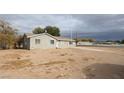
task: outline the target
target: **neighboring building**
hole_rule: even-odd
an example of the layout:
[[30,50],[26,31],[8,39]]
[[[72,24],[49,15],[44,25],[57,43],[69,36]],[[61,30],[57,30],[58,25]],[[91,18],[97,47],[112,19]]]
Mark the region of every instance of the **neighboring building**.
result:
[[96,45],[114,45],[119,43],[112,41],[106,42],[108,41],[97,41],[93,43]]
[[47,33],[44,33],[40,34],[24,34],[23,48],[26,49],[41,49],[56,48],[64,48],[75,47],[76,45],[76,44],[75,40],[69,39],[70,38],[56,37],[51,35]]
[[93,45],[93,42],[80,41],[76,44],[79,46],[86,46]]

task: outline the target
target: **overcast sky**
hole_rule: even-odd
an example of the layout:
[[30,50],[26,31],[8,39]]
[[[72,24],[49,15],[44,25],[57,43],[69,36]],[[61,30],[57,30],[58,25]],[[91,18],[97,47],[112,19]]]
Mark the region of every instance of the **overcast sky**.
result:
[[[100,38],[100,33],[104,34],[104,36],[102,37],[106,38],[109,33],[110,35],[110,33],[114,35],[112,38],[122,37],[118,39],[120,39],[124,37],[123,33],[124,35],[124,15],[118,15],[114,14],[112,15],[104,14],[98,15],[100,14],[93,14],[85,15],[87,14],[71,15],[66,14],[64,15],[46,15],[40,14],[42,15],[37,14],[33,15],[14,15],[9,15],[5,14],[7,15],[0,15],[0,18],[3,19],[11,24],[16,28],[19,29],[20,32],[23,33],[31,32],[33,29],[34,28],[38,26],[44,27],[49,25],[54,26],[55,26],[59,27],[61,31],[64,35],[70,33],[71,30],[74,34],[77,31],[79,35],[86,36],[86,37],[90,36],[96,38],[92,35],[94,35]],[[122,34],[121,35],[121,36],[118,35]],[[119,33],[121,34],[116,34]]]

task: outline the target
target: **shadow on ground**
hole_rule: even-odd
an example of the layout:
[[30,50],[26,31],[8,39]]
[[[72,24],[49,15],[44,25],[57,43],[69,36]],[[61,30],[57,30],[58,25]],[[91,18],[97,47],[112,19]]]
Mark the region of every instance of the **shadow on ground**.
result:
[[83,69],[83,73],[86,75],[86,78],[91,79],[124,79],[124,65],[109,64],[99,64],[95,63],[97,64],[93,64]]

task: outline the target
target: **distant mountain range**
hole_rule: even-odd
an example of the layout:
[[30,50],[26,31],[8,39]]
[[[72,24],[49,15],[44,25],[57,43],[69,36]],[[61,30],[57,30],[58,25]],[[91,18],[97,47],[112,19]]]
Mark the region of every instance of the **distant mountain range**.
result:
[[[93,38],[97,40],[120,40],[124,39],[124,31],[112,31],[114,32],[111,31],[109,32],[99,32],[85,33],[79,33],[81,32],[77,33],[77,37],[80,38]],[[65,35],[65,33],[61,33],[61,35],[67,37],[71,37],[70,33],[66,33]],[[73,35],[73,38],[76,38],[76,33],[73,33],[72,37]]]

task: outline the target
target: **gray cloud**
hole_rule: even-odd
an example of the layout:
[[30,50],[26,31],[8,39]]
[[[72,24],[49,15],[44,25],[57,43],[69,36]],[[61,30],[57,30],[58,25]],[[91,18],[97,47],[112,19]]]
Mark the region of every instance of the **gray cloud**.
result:
[[35,14],[30,15],[32,14],[27,15],[23,14],[15,15],[17,14],[6,14],[2,15],[1,13],[0,18],[5,20],[11,24],[16,28],[20,30],[20,32],[24,33],[25,32],[31,32],[33,29],[34,28],[38,26],[44,27],[50,25],[54,26],[58,26],[60,28],[61,32],[61,33],[66,34],[70,33],[70,31],[73,31],[73,33],[78,32],[80,34],[87,33],[91,33],[90,35],[98,32],[99,33],[106,33],[106,34],[111,32],[114,33],[120,32],[124,33],[124,15],[122,14],[119,15],[115,14],[82,14],[78,14],[68,15],[70,14],[53,15]]

